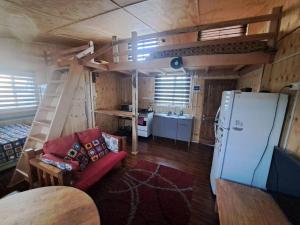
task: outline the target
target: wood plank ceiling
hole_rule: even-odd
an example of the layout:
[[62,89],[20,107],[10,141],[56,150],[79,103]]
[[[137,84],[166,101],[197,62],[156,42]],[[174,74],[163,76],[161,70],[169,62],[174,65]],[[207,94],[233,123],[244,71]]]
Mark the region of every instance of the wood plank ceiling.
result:
[[[182,27],[240,18],[259,15],[270,12],[271,8],[275,6],[272,0],[168,0],[58,0],[0,0],[0,37],[14,37],[24,41],[29,41],[52,42],[73,45],[80,44],[92,40],[98,43],[102,43],[110,41],[112,35],[116,35],[120,38],[126,38],[130,37],[131,31],[137,31],[140,35]],[[277,0],[275,5],[280,5],[281,1]]]

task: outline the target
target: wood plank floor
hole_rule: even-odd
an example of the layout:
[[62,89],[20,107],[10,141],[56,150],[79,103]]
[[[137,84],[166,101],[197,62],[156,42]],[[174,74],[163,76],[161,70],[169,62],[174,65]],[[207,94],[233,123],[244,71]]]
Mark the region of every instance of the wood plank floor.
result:
[[212,148],[197,144],[192,144],[188,152],[186,143],[174,143],[172,140],[160,139],[154,141],[149,139],[145,139],[143,140],[139,140],[139,154],[135,156],[130,154],[127,159],[127,166],[133,167],[137,161],[141,159],[171,167],[191,174],[194,176],[192,207],[192,213],[190,223],[192,225],[215,225],[219,224],[217,215],[214,210],[215,198],[211,192],[209,178],[211,165],[213,152]]

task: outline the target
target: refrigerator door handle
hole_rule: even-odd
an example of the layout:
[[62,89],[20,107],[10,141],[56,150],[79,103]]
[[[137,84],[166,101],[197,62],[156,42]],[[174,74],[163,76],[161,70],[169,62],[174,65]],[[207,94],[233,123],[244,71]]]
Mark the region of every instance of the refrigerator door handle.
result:
[[220,111],[220,107],[219,107],[216,114],[214,124],[214,129],[215,137],[217,137],[217,130],[219,117]]

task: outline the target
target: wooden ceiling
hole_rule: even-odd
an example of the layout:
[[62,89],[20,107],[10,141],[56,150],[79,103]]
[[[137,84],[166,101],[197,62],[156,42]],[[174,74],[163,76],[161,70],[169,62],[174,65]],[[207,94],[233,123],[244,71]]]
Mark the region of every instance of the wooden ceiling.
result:
[[269,13],[272,7],[282,4],[280,0],[199,0],[88,0],[0,0],[0,37],[14,37],[24,41],[36,41],[75,45],[92,40],[98,43],[102,43],[110,41],[112,35],[116,35],[120,38],[126,38],[130,37],[131,31],[137,31],[140,35],[182,27],[253,16]]

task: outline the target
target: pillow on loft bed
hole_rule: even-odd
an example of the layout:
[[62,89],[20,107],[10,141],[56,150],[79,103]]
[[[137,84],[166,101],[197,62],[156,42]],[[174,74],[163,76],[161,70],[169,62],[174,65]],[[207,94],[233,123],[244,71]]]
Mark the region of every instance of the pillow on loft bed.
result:
[[86,151],[91,161],[95,162],[96,161],[105,156],[109,151],[109,150],[106,145],[105,141],[99,128],[91,128],[81,132],[77,132],[78,137],[81,144],[82,144]]

